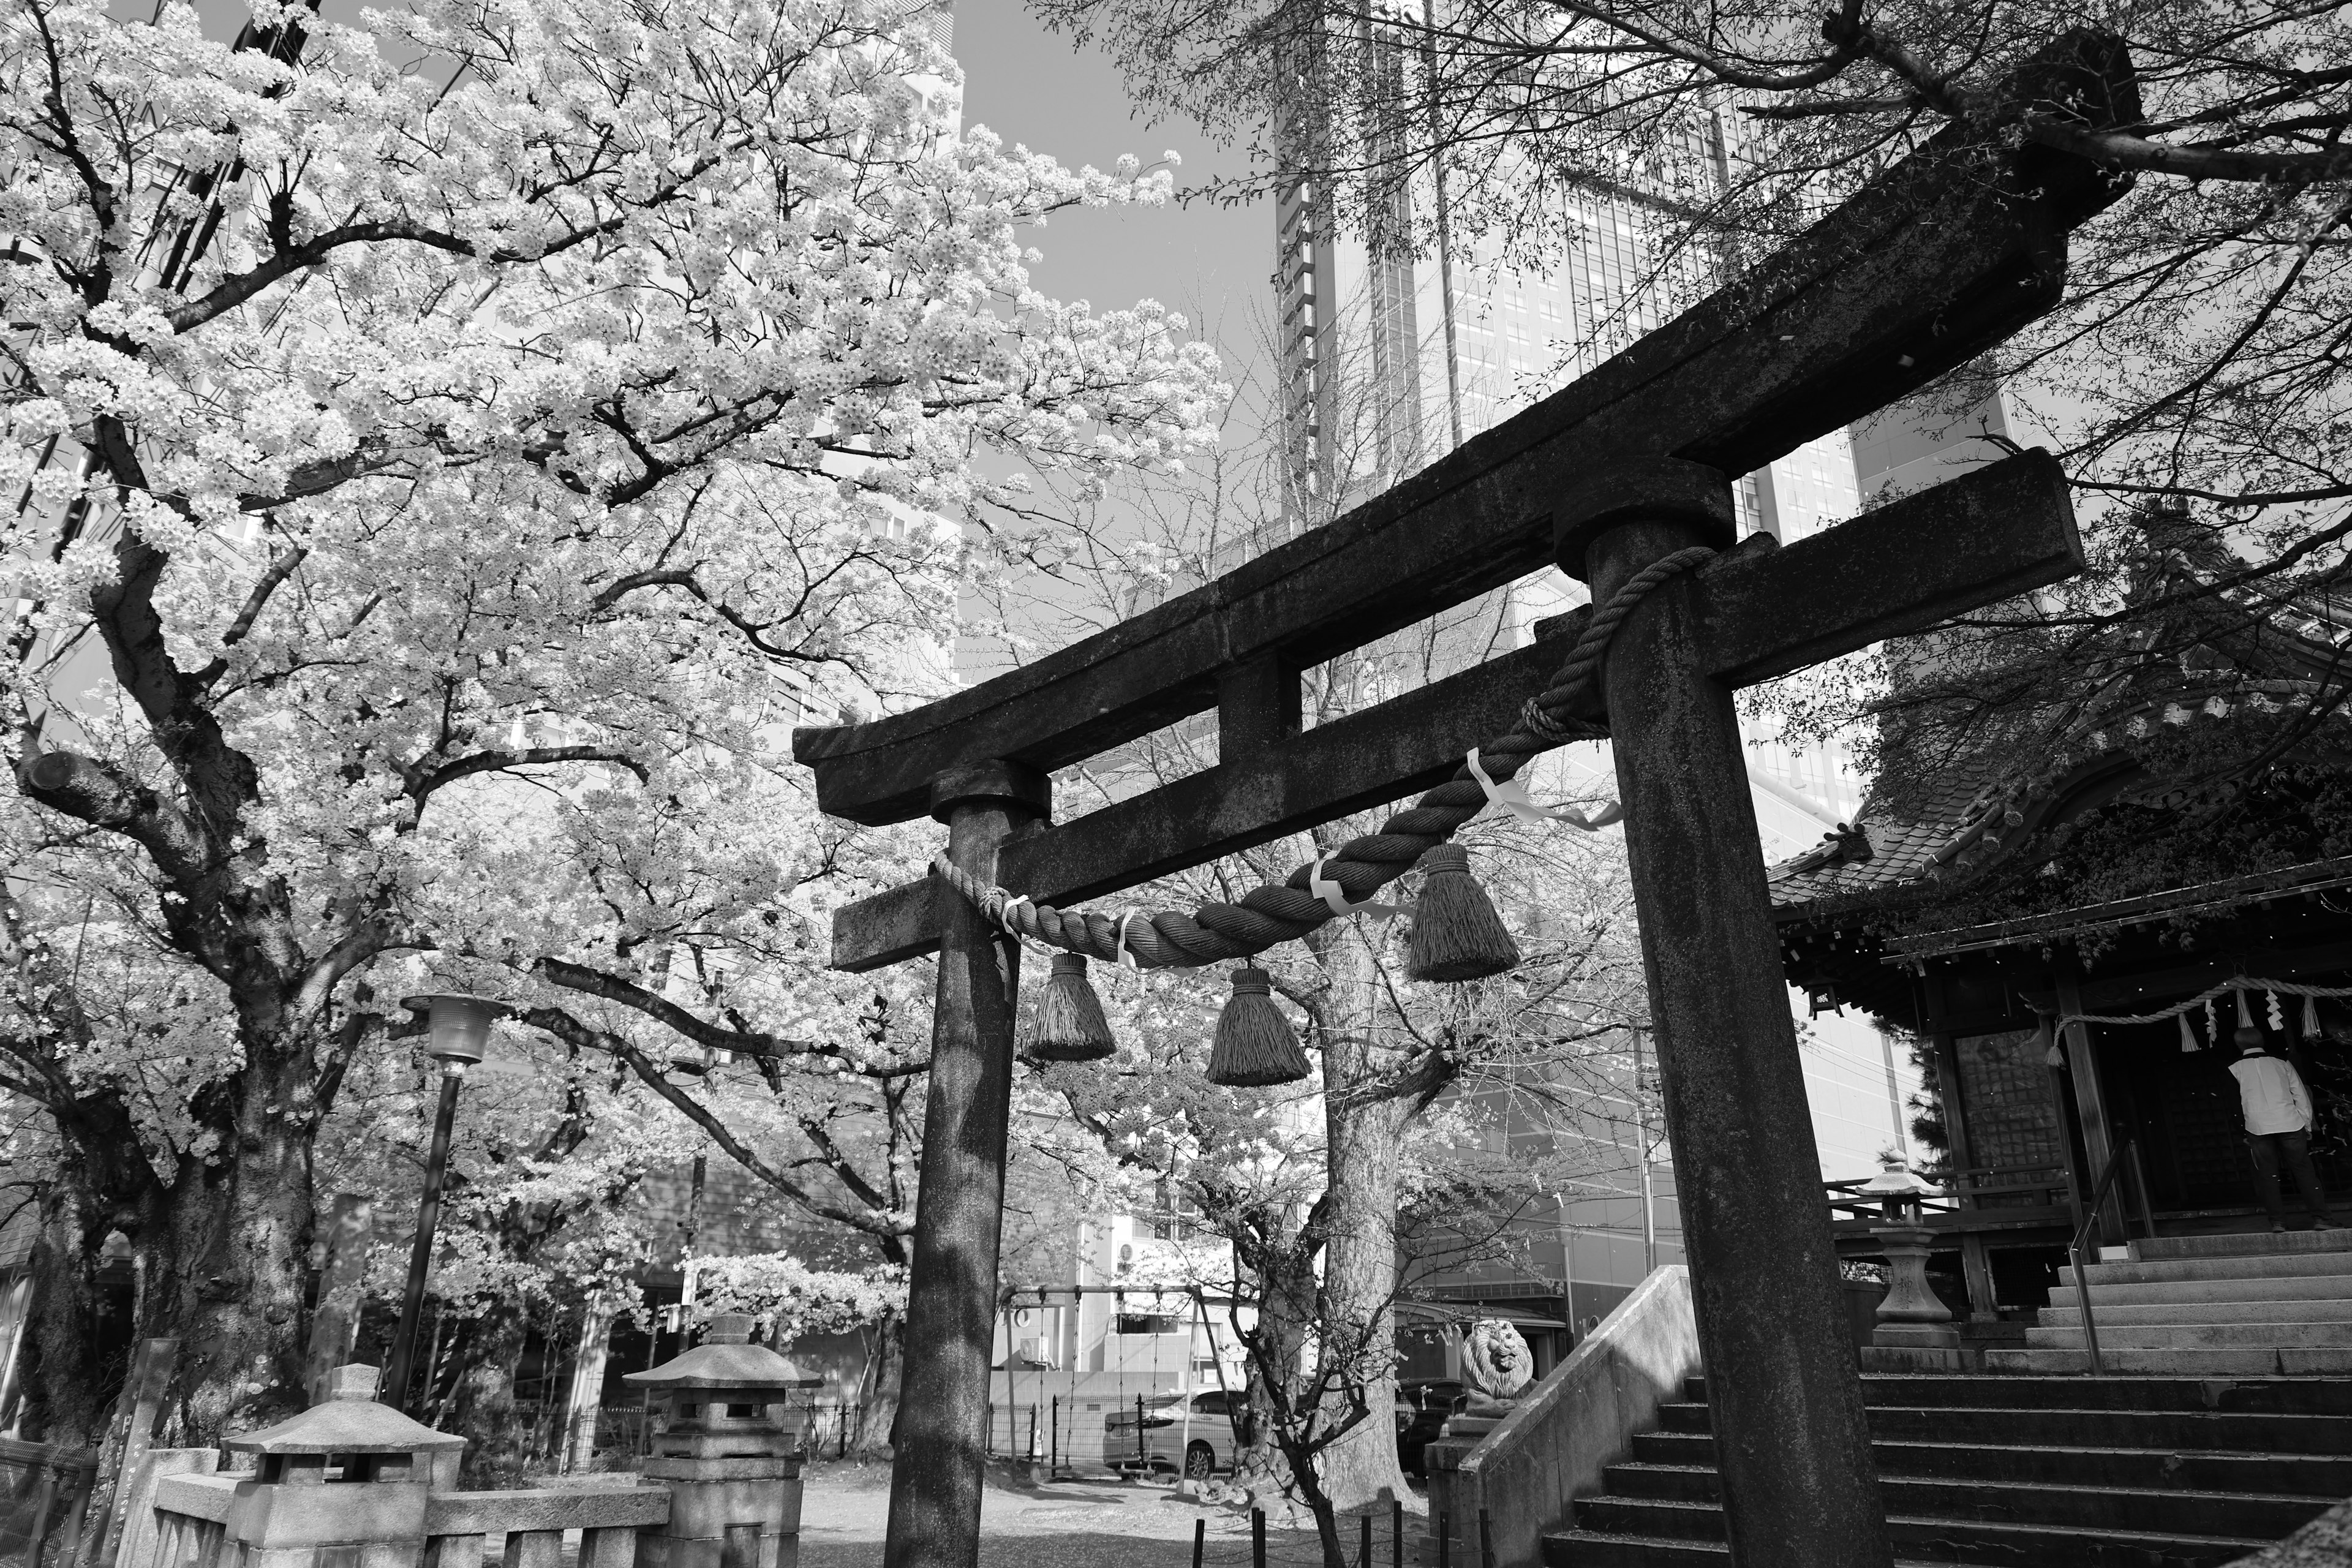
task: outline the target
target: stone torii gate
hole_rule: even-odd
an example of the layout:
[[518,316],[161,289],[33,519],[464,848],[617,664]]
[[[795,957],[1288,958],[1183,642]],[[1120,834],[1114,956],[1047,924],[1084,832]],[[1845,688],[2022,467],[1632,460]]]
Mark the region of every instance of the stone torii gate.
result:
[[[1395,798],[1452,776],[1467,749],[1516,726],[1591,612],[1530,647],[1302,734],[1298,672],[1555,562],[1605,602],[1640,569],[1697,543],[1723,553],[1650,592],[1616,629],[1587,716],[1610,721],[1734,1560],[1747,1568],[1885,1568],[1890,1560],[1731,692],[2066,577],[2083,563],[2062,474],[2046,454],[2027,453],[1885,506],[1787,549],[1735,544],[1729,479],[1887,404],[2010,335],[2058,300],[2069,233],[2123,189],[2087,163],[1964,125],[1948,128],[1763,264],[1570,386],[1352,512],[1203,586],[1032,665],[904,714],[794,736],[827,813],[870,825],[935,816],[961,871],[1045,903],[1089,900]],[[971,1568],[975,1564],[1020,951],[943,879],[882,892],[836,914],[833,963],[854,972],[938,950],[937,1006],[886,1562],[889,1568]],[[1221,765],[1060,826],[1050,826],[1049,773],[1213,707]],[[2011,83],[2011,99],[2095,129],[2138,119],[2129,64],[2111,38],[2072,35]]]

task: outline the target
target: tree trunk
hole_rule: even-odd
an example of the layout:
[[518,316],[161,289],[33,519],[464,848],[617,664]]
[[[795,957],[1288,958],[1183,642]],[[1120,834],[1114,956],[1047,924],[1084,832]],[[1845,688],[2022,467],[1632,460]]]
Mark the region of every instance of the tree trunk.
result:
[[96,1445],[103,1434],[122,1367],[105,1365],[97,1342],[100,1257],[108,1226],[90,1222],[87,1195],[65,1171],[43,1199],[41,1228],[30,1259],[34,1293],[19,1376],[25,1397],[18,1429],[27,1440],[75,1447]]
[[515,1395],[515,1373],[525,1351],[529,1324],[527,1310],[519,1303],[499,1302],[468,1323],[454,1400],[452,1429],[468,1440],[461,1472],[468,1485],[482,1490],[520,1486],[524,1466],[527,1432],[520,1418]]
[[222,1091],[234,1097],[226,1119],[234,1131],[210,1163],[192,1154],[182,1159],[177,1178],[158,1202],[161,1212],[132,1240],[146,1265],[146,1290],[135,1337],[174,1337],[182,1342],[164,1442],[174,1447],[216,1446],[223,1437],[282,1420],[304,1408],[301,1317],[313,1213],[310,1132],[292,1110],[309,1104],[309,1064],[279,1050],[257,1050],[248,1037],[247,1067]]
[[1414,1500],[1401,1468],[1393,1412],[1396,1398],[1394,1301],[1397,1287],[1399,1185],[1398,1149],[1406,1102],[1394,1099],[1363,1100],[1350,1092],[1381,1079],[1371,1039],[1378,995],[1375,957],[1351,922],[1338,928],[1321,957],[1331,983],[1322,1023],[1328,1196],[1318,1354],[1336,1373],[1326,1399],[1326,1419],[1335,1424],[1349,1418],[1360,1398],[1364,1414],[1318,1457],[1319,1488],[1341,1513],[1384,1505],[1387,1498]]
[[1270,1386],[1277,1377],[1286,1380],[1286,1388],[1295,1388],[1302,1349],[1311,1325],[1316,1286],[1311,1258],[1302,1257],[1294,1240],[1291,1247],[1255,1261],[1258,1280],[1257,1318],[1250,1335],[1244,1338],[1253,1351],[1248,1361],[1248,1429],[1235,1462],[1235,1481],[1247,1491],[1254,1504],[1273,1512],[1287,1510],[1293,1490],[1290,1462],[1278,1439],[1290,1402]]
[[886,1313],[870,1331],[859,1386],[859,1407],[850,1449],[860,1458],[882,1459],[890,1458],[899,1402],[904,1351],[904,1321],[898,1313]]

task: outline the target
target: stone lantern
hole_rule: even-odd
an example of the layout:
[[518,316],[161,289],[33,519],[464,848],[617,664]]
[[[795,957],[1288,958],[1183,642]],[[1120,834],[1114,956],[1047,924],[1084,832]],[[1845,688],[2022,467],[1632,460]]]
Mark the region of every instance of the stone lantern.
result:
[[813,1384],[788,1358],[751,1342],[751,1317],[726,1313],[710,1321],[700,1344],[659,1367],[625,1375],[625,1381],[646,1390],[652,1453],[641,1468],[643,1478],[667,1487],[673,1501],[667,1524],[638,1532],[635,1568],[796,1568],[802,1455],[784,1404],[789,1392]]
[[224,1541],[242,1568],[418,1568],[424,1550],[428,1491],[451,1483],[464,1438],[429,1428],[376,1400],[376,1368],[351,1364],[330,1373],[324,1400],[286,1422],[224,1441],[225,1450],[258,1455],[257,1473],[236,1485],[225,1523]]
[[1967,1368],[1961,1336],[1952,1325],[1952,1313],[1935,1294],[1925,1273],[1936,1234],[1920,1224],[1919,1199],[1937,1194],[1937,1189],[1921,1181],[1901,1158],[1889,1157],[1882,1173],[1856,1191],[1855,1196],[1885,1199],[1887,1220],[1870,1228],[1887,1261],[1888,1289],[1876,1311],[1869,1365],[1878,1371],[1958,1371]]

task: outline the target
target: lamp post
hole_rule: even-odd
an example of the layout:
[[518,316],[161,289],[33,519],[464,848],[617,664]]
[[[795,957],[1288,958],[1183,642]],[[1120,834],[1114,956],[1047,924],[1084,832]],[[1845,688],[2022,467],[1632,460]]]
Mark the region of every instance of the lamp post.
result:
[[428,1016],[428,1054],[441,1064],[440,1089],[435,1128],[427,1159],[415,1243],[400,1316],[390,1355],[383,1401],[407,1414],[408,1393],[459,1088],[468,1068],[483,1059],[491,1021],[507,1009],[489,999],[461,994],[436,994],[405,998],[402,1005]]

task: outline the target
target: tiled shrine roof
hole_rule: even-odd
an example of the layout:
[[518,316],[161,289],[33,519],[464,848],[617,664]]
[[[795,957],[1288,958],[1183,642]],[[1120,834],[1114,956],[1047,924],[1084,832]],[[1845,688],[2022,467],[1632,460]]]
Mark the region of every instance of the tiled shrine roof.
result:
[[[1864,801],[1853,827],[1827,835],[1820,846],[1769,869],[1776,918],[1785,925],[1931,897],[1999,861],[2008,850],[2092,805],[2118,800],[2176,806],[2187,799],[2173,782],[2152,774],[2137,761],[2137,742],[2158,732],[2223,721],[2242,710],[2268,715],[2291,711],[2309,700],[2323,708],[2341,683],[2340,666],[2352,641],[2352,609],[2297,601],[2280,610],[2250,616],[2231,607],[2224,631],[2197,647],[2210,661],[2198,669],[2150,663],[2148,674],[2118,683],[2021,743],[2012,742],[1952,760],[1899,807],[1875,792]],[[2219,565],[2173,551],[2154,563],[2157,584],[2176,586]],[[2352,748],[2352,712],[2338,707],[2315,739],[2316,748],[2341,753]]]

